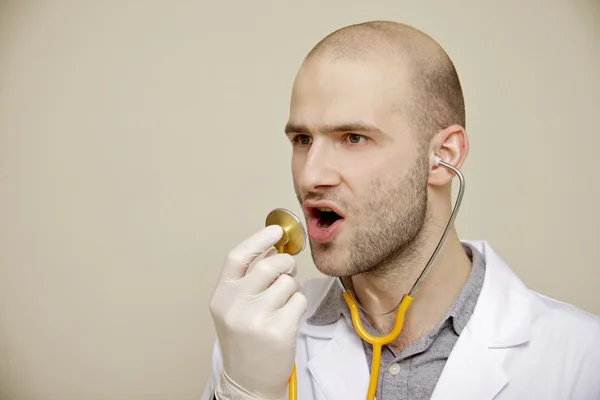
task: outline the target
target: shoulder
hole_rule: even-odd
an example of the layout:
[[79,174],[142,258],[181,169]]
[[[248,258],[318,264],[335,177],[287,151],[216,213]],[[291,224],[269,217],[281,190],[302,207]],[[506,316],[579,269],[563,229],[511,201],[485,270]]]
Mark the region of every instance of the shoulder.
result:
[[560,340],[569,340],[579,342],[580,346],[586,343],[590,344],[595,343],[600,347],[600,317],[591,313],[585,311],[572,304],[552,298],[548,296],[534,291],[530,291],[531,295],[534,300],[534,306],[537,312],[536,317],[532,322],[534,326],[538,325],[544,331],[546,335],[550,334]]
[[[585,399],[600,398],[600,382],[597,375],[600,370],[600,318],[573,305],[537,292],[528,287],[486,242],[471,242],[485,260],[485,278],[475,311],[471,319],[471,330],[480,339],[486,342],[489,349],[502,355],[503,368],[511,376],[512,386],[506,389],[506,398],[570,398]],[[548,381],[548,375],[554,378]]]
[[[573,360],[590,357],[600,358],[600,318],[573,305],[537,292],[528,287],[504,260],[484,241],[465,241],[480,253],[484,260],[485,274],[483,285],[474,314],[485,337],[495,344],[502,343],[514,343],[529,338],[529,345],[521,348],[527,352],[534,351],[542,357],[559,359],[565,354],[569,354]],[[551,347],[555,352],[548,351]]]
[[530,348],[535,349],[533,359],[537,359],[546,370],[557,372],[561,376],[560,383],[564,386],[561,390],[568,388],[573,398],[589,399],[600,398],[600,383],[598,376],[600,369],[600,317],[587,312],[571,304],[531,291],[536,312],[531,323],[531,339]]
[[[517,274],[492,248],[486,241],[464,241],[480,252],[484,260],[485,269],[484,290],[488,296],[488,301],[494,304],[493,311],[502,310],[504,314],[524,315],[522,311],[526,304],[530,305],[532,313],[526,313],[532,318],[531,322],[535,325],[539,325],[554,330],[570,330],[572,334],[586,334],[591,331],[596,333],[600,327],[600,317],[579,308],[572,304],[552,298],[544,294],[534,291],[525,284]],[[512,322],[519,322],[513,319]]]

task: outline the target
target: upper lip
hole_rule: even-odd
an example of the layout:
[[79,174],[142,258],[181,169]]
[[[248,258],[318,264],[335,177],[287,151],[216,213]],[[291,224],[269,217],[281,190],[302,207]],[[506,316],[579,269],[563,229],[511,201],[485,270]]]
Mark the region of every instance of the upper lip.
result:
[[304,201],[304,209],[307,214],[313,216],[316,209],[323,208],[329,208],[342,218],[345,216],[340,209],[335,203],[328,201]]

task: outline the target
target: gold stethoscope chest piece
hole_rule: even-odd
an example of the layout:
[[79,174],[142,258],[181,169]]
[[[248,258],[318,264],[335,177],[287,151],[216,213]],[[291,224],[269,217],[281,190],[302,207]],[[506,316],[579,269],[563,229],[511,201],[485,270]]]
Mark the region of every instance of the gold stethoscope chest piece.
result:
[[283,228],[283,234],[280,240],[275,245],[279,253],[287,253],[294,256],[304,250],[307,240],[307,235],[300,219],[294,214],[288,210],[281,208],[277,208],[269,213],[266,219],[265,226],[278,225]]

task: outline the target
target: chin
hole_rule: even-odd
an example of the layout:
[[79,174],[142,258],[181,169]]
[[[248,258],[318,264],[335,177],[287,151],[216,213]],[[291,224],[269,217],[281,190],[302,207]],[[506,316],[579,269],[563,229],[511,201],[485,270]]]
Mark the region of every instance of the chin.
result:
[[350,252],[346,249],[333,243],[325,243],[323,244],[310,242],[311,253],[313,261],[317,269],[323,274],[334,277],[341,277],[351,275],[353,274],[346,269],[350,258]]

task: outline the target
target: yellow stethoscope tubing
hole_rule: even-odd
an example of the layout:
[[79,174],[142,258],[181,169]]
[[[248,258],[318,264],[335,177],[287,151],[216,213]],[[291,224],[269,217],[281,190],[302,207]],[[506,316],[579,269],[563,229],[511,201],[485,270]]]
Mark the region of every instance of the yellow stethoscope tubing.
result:
[[[373,336],[367,332],[362,323],[360,317],[359,309],[350,292],[347,289],[343,294],[347,304],[351,312],[353,326],[362,339],[373,346],[373,351],[370,381],[367,396],[367,400],[374,400],[378,383],[381,360],[382,347],[394,341],[400,334],[403,328],[406,313],[413,300],[411,296],[405,295],[399,305],[394,329],[387,335],[382,337]],[[296,400],[297,394],[297,383],[296,366],[294,365],[291,376],[289,380],[289,391],[288,396],[290,400]]]
[[[371,335],[364,329],[361,321],[358,306],[349,290],[344,289],[343,294],[347,304],[351,311],[353,326],[361,338],[373,346],[373,352],[371,372],[369,387],[367,395],[367,400],[374,400],[378,383],[381,358],[381,353],[383,345],[389,344],[399,336],[403,328],[406,313],[416,294],[443,246],[454,223],[464,195],[465,187],[465,180],[461,171],[457,168],[443,161],[436,156],[436,165],[440,165],[455,173],[459,177],[460,186],[454,208],[443,235],[428,262],[426,266],[408,294],[403,297],[398,307],[396,323],[393,330],[387,336],[379,337]],[[289,381],[289,392],[288,396],[289,400],[297,400],[297,381],[296,366],[294,365]],[[338,277],[339,285],[344,288],[341,282]]]
[[373,346],[373,351],[370,380],[367,397],[367,399],[374,399],[377,389],[381,359],[382,347],[394,341],[400,334],[403,328],[406,313],[413,300],[411,296],[405,294],[398,308],[395,325],[393,329],[388,335],[381,337],[373,336],[366,331],[360,319],[359,309],[350,292],[347,290],[343,293],[346,301],[351,312],[354,328],[362,339]]

